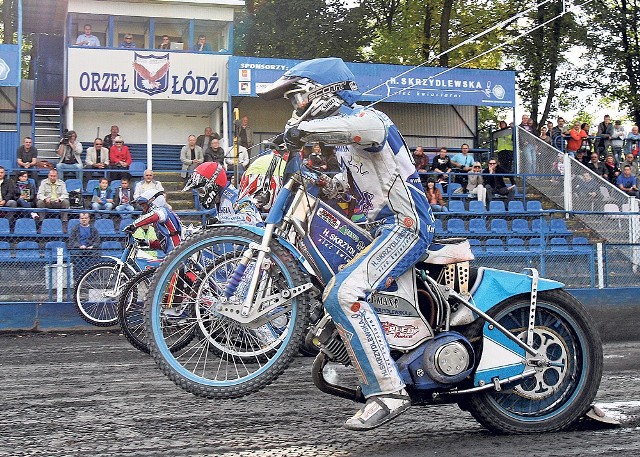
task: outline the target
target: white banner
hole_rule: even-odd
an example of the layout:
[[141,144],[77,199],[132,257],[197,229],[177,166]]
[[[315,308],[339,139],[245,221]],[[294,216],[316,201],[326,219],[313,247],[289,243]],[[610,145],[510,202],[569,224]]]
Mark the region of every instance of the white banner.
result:
[[224,55],[172,52],[161,50],[117,50],[77,48],[68,48],[68,79],[67,96],[84,97],[188,100],[211,101],[226,101],[228,97],[227,84],[228,76],[227,63],[230,56]]

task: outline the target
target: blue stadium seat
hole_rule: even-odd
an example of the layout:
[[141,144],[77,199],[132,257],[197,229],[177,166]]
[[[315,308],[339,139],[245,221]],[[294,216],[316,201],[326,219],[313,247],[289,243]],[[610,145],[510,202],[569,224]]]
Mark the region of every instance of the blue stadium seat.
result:
[[500,218],[496,218],[491,220],[490,225],[490,231],[495,234],[498,234],[505,235],[510,233],[507,222],[505,219]]
[[511,229],[513,233],[523,235],[531,234],[532,232],[529,226],[529,224],[527,220],[518,218],[519,219],[514,219],[512,222],[512,227]]
[[586,252],[593,252],[593,248],[589,241],[586,237],[581,237],[577,236],[579,237],[573,237],[572,244],[571,248],[575,251]]
[[87,183],[86,188],[84,193],[87,195],[92,195],[92,194],[94,190],[99,184],[99,180],[97,179],[91,179],[87,181]]
[[469,232],[475,234],[485,234],[489,233],[486,226],[486,221],[483,219],[479,218],[469,219]]
[[435,220],[435,236],[437,237],[442,235],[446,232],[444,229],[443,224],[441,219],[437,218]]
[[471,200],[469,203],[469,212],[478,213],[485,213],[486,211],[485,205],[484,202],[477,200]]
[[20,218],[15,221],[14,231],[14,235],[32,236],[37,234],[35,221],[31,218]]
[[467,232],[465,225],[463,220],[459,218],[452,218],[447,221],[447,233],[450,235],[457,235],[466,234]]
[[59,236],[63,235],[62,222],[60,219],[44,219],[42,222],[40,234],[45,235]]
[[67,224],[67,234],[70,233],[73,227],[79,224],[79,219],[70,219]]
[[524,240],[521,238],[508,238],[507,241],[507,250],[510,251],[524,251],[526,250],[524,244],[525,246]]
[[130,165],[129,168],[128,173],[133,177],[142,177],[146,168],[146,164],[142,162],[133,161]]
[[9,242],[4,241],[0,241],[0,261],[7,260],[11,259],[10,244]]
[[110,187],[114,190],[120,187],[121,187],[121,180],[119,179],[113,179],[109,184]]
[[134,219],[130,217],[123,217],[120,222],[118,227],[119,227],[118,231],[121,232],[122,232],[123,228],[132,223]]
[[121,243],[117,241],[103,241],[101,244],[102,254],[110,256],[119,257],[122,255],[123,249]]
[[542,205],[540,201],[536,200],[529,200],[528,202],[527,200],[526,211],[529,212],[539,212],[543,211]]
[[503,241],[499,239],[491,238],[493,239],[487,239],[485,242],[485,251],[497,252],[503,251],[505,250]]
[[447,187],[447,196],[450,198],[454,198],[458,197],[461,198],[465,197],[465,194],[461,192],[457,193],[456,192],[457,189],[461,189],[462,185],[459,183],[450,183]]
[[517,212],[524,213],[525,211],[524,206],[522,201],[518,200],[513,200],[508,203],[508,211],[511,212]]
[[491,201],[489,204],[489,212],[506,212],[504,201],[500,200],[495,200],[497,201]]
[[81,179],[72,178],[74,179],[67,179],[65,182],[66,187],[68,192],[73,191],[78,191],[82,192],[83,188]]
[[566,223],[564,219],[552,219],[550,222],[550,228],[549,226],[550,233],[555,234],[566,235],[570,235],[571,233],[569,229],[567,227]]
[[553,237],[550,241],[550,248],[553,253],[564,253],[569,252],[569,247],[566,238],[560,237]]
[[116,233],[114,224],[112,220],[104,218],[102,219],[98,219],[94,221],[94,226],[100,235],[115,235]]
[[480,239],[470,238],[468,241],[470,245],[472,251],[475,255],[483,251]]
[[33,261],[40,260],[40,252],[38,243],[34,241],[22,241],[16,244],[16,259],[28,261],[29,260]]
[[543,232],[547,233],[549,232],[549,228],[547,223],[546,220],[542,219],[533,219],[531,225],[531,229],[535,234],[539,234]]
[[10,228],[8,220],[5,218],[1,219],[0,220],[0,235],[6,235],[10,234]]
[[538,237],[534,238],[529,239],[529,249],[533,251],[538,251],[542,250],[544,243],[542,238]]
[[55,262],[57,259],[57,248],[63,248],[63,256],[64,262],[69,262],[69,255],[66,243],[62,241],[50,241],[45,244],[44,256],[48,261]]
[[462,213],[466,211],[464,203],[462,200],[449,200],[448,205],[449,212],[451,212]]

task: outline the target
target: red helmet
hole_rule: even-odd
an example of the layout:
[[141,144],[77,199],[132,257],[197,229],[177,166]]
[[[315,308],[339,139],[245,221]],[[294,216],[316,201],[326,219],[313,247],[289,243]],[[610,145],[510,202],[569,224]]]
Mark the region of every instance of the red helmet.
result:
[[221,189],[224,189],[228,183],[226,172],[223,166],[216,162],[205,162],[196,167],[189,179],[182,190],[184,192],[191,189],[200,189],[201,201],[202,206],[206,209],[211,209],[216,202]]

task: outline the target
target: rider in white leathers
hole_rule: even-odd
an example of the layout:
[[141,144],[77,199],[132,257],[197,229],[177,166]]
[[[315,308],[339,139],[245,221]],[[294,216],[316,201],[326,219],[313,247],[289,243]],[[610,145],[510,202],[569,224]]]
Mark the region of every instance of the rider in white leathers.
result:
[[394,418],[410,407],[410,399],[405,389],[376,313],[368,300],[372,292],[391,287],[395,279],[414,265],[425,252],[433,237],[435,222],[408,148],[394,124],[381,112],[354,104],[358,96],[352,73],[339,58],[324,58],[304,62],[292,68],[259,95],[269,100],[285,96],[296,108],[284,134],[285,140],[293,147],[316,141],[336,145],[336,156],[341,165],[343,179],[330,181],[325,188],[327,193],[334,194],[346,187],[354,198],[359,212],[365,214],[375,240],[330,281],[323,294],[324,306],[335,322],[362,383],[362,390],[368,402],[344,424],[348,429],[361,430],[374,428]]

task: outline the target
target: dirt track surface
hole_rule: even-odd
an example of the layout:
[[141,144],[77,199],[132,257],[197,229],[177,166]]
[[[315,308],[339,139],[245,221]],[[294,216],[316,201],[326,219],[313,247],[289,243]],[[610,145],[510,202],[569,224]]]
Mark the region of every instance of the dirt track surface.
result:
[[586,425],[577,431],[533,436],[503,436],[490,434],[456,406],[414,407],[389,425],[368,433],[349,432],[341,424],[358,408],[354,403],[320,393],[312,384],[310,374],[311,358],[299,357],[278,381],[261,392],[241,399],[220,401],[201,399],[179,389],[158,370],[150,357],[132,348],[123,337],[115,333],[83,334],[4,334],[0,339],[0,456],[205,456],[415,456],[490,456],[494,457],[535,456],[640,456],[640,343],[609,344],[605,346],[605,372],[597,402],[604,410],[622,421],[622,428],[596,430]]

